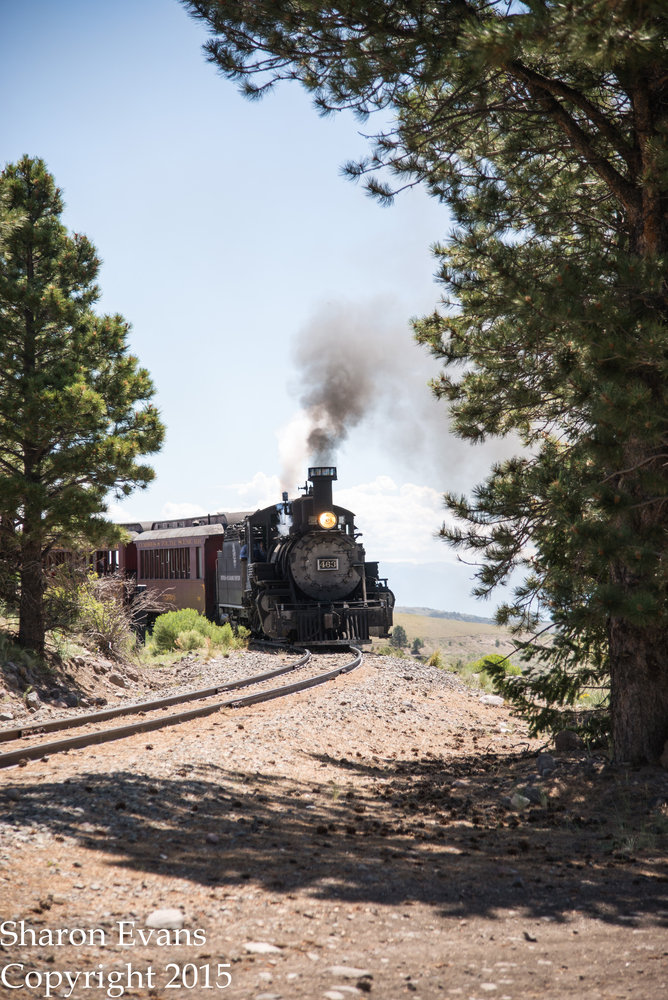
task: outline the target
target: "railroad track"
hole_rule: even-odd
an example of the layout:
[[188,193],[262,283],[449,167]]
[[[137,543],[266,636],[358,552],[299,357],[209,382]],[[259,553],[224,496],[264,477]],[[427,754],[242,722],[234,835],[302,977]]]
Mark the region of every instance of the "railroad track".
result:
[[[19,741],[73,728],[86,728],[86,732],[56,740],[32,742],[28,745],[22,744],[0,754],[0,769],[70,750],[124,738],[139,733],[155,730],[213,714],[224,708],[240,707],[274,699],[322,684],[354,669],[362,662],[361,650],[351,646],[345,652],[354,654],[352,660],[327,671],[296,680],[278,687],[266,687],[275,677],[303,670],[311,663],[312,654],[308,651],[296,662],[267,672],[231,682],[150,701],[139,702],[58,720],[53,720],[0,730],[0,743],[15,744]],[[92,728],[113,718],[140,713],[144,717],[139,721],[109,728]],[[262,689],[251,694],[219,700],[220,694],[261,684]],[[165,715],[161,715],[172,706],[199,700],[207,703]]]

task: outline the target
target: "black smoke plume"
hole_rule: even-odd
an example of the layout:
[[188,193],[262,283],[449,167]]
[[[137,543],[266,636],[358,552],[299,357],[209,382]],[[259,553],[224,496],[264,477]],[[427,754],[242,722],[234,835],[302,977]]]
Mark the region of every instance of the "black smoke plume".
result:
[[337,451],[353,430],[363,425],[366,440],[360,439],[362,449],[370,438],[385,447],[393,460],[400,459],[409,471],[453,489],[470,483],[471,474],[481,477],[502,451],[514,452],[512,448],[475,448],[449,434],[447,406],[434,398],[428,382],[439,374],[437,363],[414,340],[404,307],[385,298],[365,304],[339,303],[321,307],[299,333],[293,350],[298,377],[292,389],[302,410],[296,419],[279,433],[279,445],[283,466],[283,489],[292,489],[303,475],[306,464],[323,465],[336,464]]

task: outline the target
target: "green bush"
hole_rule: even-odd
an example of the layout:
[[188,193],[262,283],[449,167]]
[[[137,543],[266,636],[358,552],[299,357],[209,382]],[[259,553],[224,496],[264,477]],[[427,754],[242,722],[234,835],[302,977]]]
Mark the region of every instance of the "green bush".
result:
[[444,664],[442,654],[440,650],[435,650],[437,651],[433,652],[427,661],[427,665],[438,668],[443,668]]
[[15,666],[29,670],[37,669],[41,666],[41,662],[38,656],[34,653],[19,646],[12,637],[8,635],[4,632],[0,632],[0,667],[8,662],[12,662]]
[[51,573],[45,594],[44,609],[47,629],[71,633],[79,627],[82,615],[82,609],[89,595],[94,589],[95,579],[79,568],[66,564],[56,567]]
[[500,692],[499,678],[522,674],[522,669],[499,654],[491,654],[465,664],[460,660],[451,667],[472,687],[489,692],[494,691]]
[[[189,644],[188,649],[202,648],[209,644],[218,650],[227,651],[245,646],[250,632],[246,629],[240,626],[235,634],[229,622],[222,626],[217,626],[193,609],[182,609],[158,616],[153,629],[152,638],[156,652],[165,652],[187,648],[180,643],[183,638]],[[192,632],[201,637],[201,643],[193,644],[197,641],[191,636]]]
[[132,653],[137,642],[131,627],[131,621],[128,611],[124,605],[121,591],[114,587],[112,581],[103,579],[99,581],[91,581],[88,585],[81,588],[79,598],[79,617],[76,626],[85,642],[107,656],[120,661],[126,660]]
[[175,646],[179,649],[188,652],[205,647],[207,643],[206,638],[203,634],[195,629],[179,633],[175,641]]
[[126,599],[127,582],[118,576],[99,577],[75,566],[64,565],[57,568],[51,575],[45,596],[45,615],[48,630],[52,633],[51,639],[59,646],[64,635],[74,636],[85,646],[121,662],[130,658],[136,650],[136,637],[132,628],[134,608],[128,605]]
[[405,658],[406,656],[404,650],[388,644],[374,648],[373,652],[378,655],[385,656],[390,656],[396,658]]
[[162,652],[173,651],[176,647],[176,641],[179,635],[188,631],[196,630],[203,634],[202,630],[197,627],[198,619],[206,622],[195,609],[184,609],[176,611],[172,611],[159,616],[156,620],[152,634],[153,642],[157,651]]
[[505,657],[499,654],[491,654],[474,661],[467,665],[471,672],[476,673],[483,671],[488,672],[489,665],[494,665],[498,669],[502,668],[505,675],[514,675],[518,676],[523,673],[520,667],[512,663]]

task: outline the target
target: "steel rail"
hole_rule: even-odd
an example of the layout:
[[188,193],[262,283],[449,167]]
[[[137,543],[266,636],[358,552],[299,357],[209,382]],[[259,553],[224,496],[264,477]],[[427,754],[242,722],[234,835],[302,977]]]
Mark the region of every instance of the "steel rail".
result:
[[[362,652],[354,646],[349,648],[355,655],[353,660],[342,666],[307,679],[255,694],[227,700],[161,717],[71,737],[56,741],[17,749],[0,755],[0,769],[74,749],[79,749],[178,724],[213,714],[223,708],[240,707],[274,699],[324,683],[359,666],[362,660]],[[277,674],[273,671],[266,675],[257,675],[250,683],[260,683],[259,677],[266,679]]]
[[227,703],[232,707],[240,707],[257,703],[298,691],[304,690],[335,678],[341,674],[349,672],[356,668],[362,661],[362,652],[356,647],[350,646],[350,651],[356,654],[354,659],[349,663],[314,677],[292,683],[281,687],[231,700]]
[[53,732],[100,722],[120,716],[160,710],[171,705],[208,698],[224,692],[262,682],[298,669],[305,665],[311,657],[311,652],[305,651],[303,656],[295,663],[258,675],[206,688],[153,700],[120,705],[92,713],[83,714],[63,719],[49,720],[0,730],[0,742],[8,742],[33,734],[38,735],[43,732]]

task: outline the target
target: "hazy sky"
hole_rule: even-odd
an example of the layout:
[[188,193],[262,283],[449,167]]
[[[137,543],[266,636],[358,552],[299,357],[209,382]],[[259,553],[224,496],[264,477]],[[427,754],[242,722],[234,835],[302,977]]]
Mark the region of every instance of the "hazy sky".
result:
[[65,195],[65,225],[90,237],[103,259],[99,311],[120,312],[133,324],[132,349],[152,374],[168,436],[163,451],[154,459],[155,485],[111,510],[118,520],[159,518],[168,514],[251,508],[278,500],[283,479],[293,496],[306,474],[304,401],[312,388],[313,360],[321,349],[347,365],[351,378],[366,370],[357,395],[364,400],[355,425],[333,459],[340,470],[336,501],[356,511],[370,558],[380,560],[400,603],[490,614],[493,606],[468,597],[470,572],[434,534],[443,519],[441,491],[471,487],[500,452],[469,446],[449,436],[445,406],[433,400],[425,383],[438,372],[434,360],[413,344],[409,318],[431,311],[440,299],[429,245],[447,236],[450,226],[445,209],[418,190],[403,194],[391,208],[383,208],[341,175],[341,164],[365,151],[364,128],[349,114],[320,119],[298,84],[286,84],[260,102],[249,103],[205,61],[201,48],[206,33],[175,0],[0,0],[1,163],[17,160],[23,153],[43,157]]

